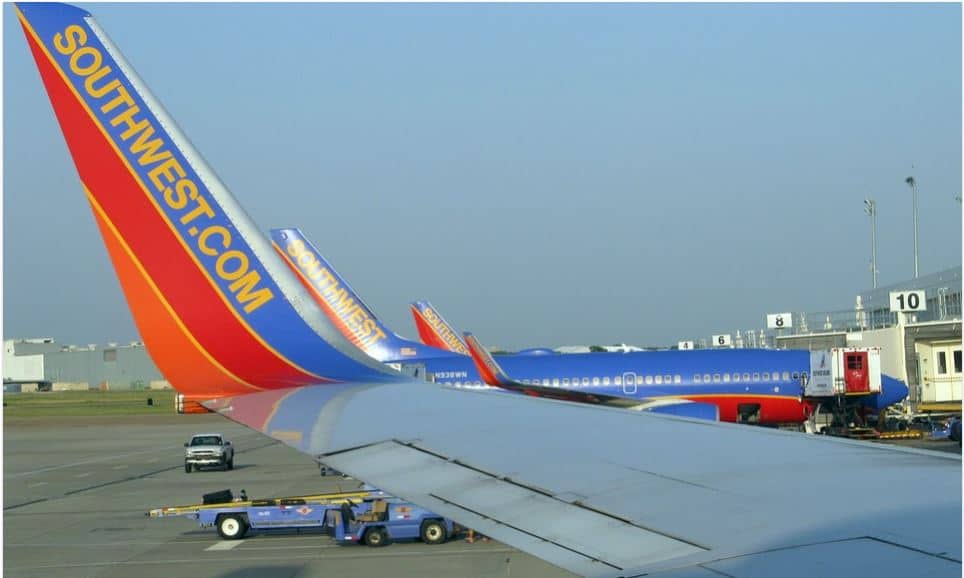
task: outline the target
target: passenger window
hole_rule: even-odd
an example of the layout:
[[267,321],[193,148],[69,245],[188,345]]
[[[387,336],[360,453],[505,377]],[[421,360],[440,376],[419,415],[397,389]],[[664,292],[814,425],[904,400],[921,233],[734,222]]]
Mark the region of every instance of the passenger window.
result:
[[645,376],[645,383],[648,385],[652,385],[653,383],[653,376],[649,375]]
[[792,374],[792,378],[795,382],[796,381],[798,380],[800,376],[799,372],[793,372]]
[[618,376],[614,378],[614,384],[616,385],[620,385],[622,384],[622,380],[621,377]]
[[545,386],[549,386],[550,384],[549,378],[548,380],[547,378],[542,380],[542,384]]
[[590,382],[589,378],[587,377],[583,377],[582,380],[582,385],[584,386],[588,386]]
[[560,385],[559,380],[558,378],[553,378],[552,383],[552,384],[554,387],[558,387]]
[[569,378],[563,378],[562,383],[563,386],[568,386],[569,384]]
[[733,376],[733,381],[736,382],[740,382],[741,380],[741,375],[738,373],[734,373]]
[[672,376],[668,375],[665,375],[664,378],[664,383],[666,384],[670,384],[672,379]]
[[770,379],[770,373],[768,372],[764,372],[762,376],[762,379],[765,381],[769,381]]
[[711,380],[711,378],[709,374],[704,374],[703,377],[703,379],[705,383],[709,383]]
[[644,377],[640,375],[637,375],[635,381],[637,385],[643,385],[644,381]]
[[574,386],[578,386],[579,384],[579,378],[577,377],[573,377],[571,381],[572,385]]
[[593,377],[592,379],[592,383],[595,387],[596,386],[600,384],[600,380],[599,377]]
[[754,372],[752,376],[753,381],[757,382],[760,381],[760,373],[756,372]]
[[790,378],[789,373],[790,372],[785,371],[783,372],[782,373],[782,380],[785,381],[789,381]]
[[695,374],[693,377],[693,381],[696,383],[701,383],[702,379],[701,375],[699,374]]
[[608,377],[603,377],[602,382],[603,385],[609,385],[610,383],[610,378]]
[[745,382],[749,382],[751,378],[749,373],[743,373],[743,381]]
[[681,384],[681,376],[677,374],[677,375],[674,376],[674,383],[677,384]]
[[729,373],[725,373],[722,377],[723,377],[723,382],[725,383],[729,383],[730,381],[730,375]]
[[713,381],[714,383],[718,383],[721,381],[721,377],[720,374],[714,374],[713,377]]

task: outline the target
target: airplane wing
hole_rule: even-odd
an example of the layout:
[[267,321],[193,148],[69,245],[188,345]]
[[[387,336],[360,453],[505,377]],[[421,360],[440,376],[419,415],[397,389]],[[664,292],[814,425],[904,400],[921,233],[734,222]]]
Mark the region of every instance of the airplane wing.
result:
[[537,384],[527,384],[512,379],[473,334],[464,332],[463,337],[477,370],[487,385],[522,394],[572,402],[586,403],[693,418],[719,420],[719,408],[713,404],[664,397],[652,399],[642,397],[610,395],[596,391],[579,389],[578,386],[560,388]]
[[18,4],[18,16],[134,317],[155,362],[178,391],[201,400],[226,416],[324,460],[329,465],[574,572],[591,576],[821,576],[829,573],[880,576],[960,575],[961,457],[895,449],[770,430],[488,392],[468,392],[407,380],[359,352],[318,309],[297,279],[89,14],[70,5]]
[[588,576],[732,577],[849,575],[890,576],[952,576],[961,572],[961,463],[959,455],[905,449],[749,426],[665,416],[492,392],[462,391],[433,384],[406,384],[309,387],[223,399],[210,406],[225,416],[281,440],[335,468],[573,572]]

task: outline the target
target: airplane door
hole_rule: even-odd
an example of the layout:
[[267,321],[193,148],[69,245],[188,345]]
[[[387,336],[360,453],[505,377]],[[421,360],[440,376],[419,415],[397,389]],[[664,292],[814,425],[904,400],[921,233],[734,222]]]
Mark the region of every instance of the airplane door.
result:
[[636,394],[637,390],[636,381],[636,373],[628,372],[623,374],[622,378],[623,384],[623,390],[624,394],[628,395],[632,395]]

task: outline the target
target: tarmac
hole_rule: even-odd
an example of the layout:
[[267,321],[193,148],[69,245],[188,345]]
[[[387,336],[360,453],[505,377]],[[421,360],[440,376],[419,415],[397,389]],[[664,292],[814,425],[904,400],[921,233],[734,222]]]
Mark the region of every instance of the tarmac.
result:
[[[4,420],[3,491],[3,575],[9,578],[167,578],[180,575],[201,578],[421,577],[428,576],[500,577],[509,576],[546,577],[572,575],[536,558],[494,541],[468,543],[460,537],[438,546],[401,542],[377,549],[357,545],[337,546],[329,536],[316,532],[255,534],[238,541],[222,541],[214,529],[202,529],[190,518],[149,518],[145,514],[150,508],[200,503],[202,494],[229,488],[237,494],[243,487],[250,499],[355,490],[360,482],[338,476],[320,476],[317,464],[309,457],[213,414],[60,418],[8,418]],[[236,447],[234,471],[205,470],[186,475],[183,465],[183,443],[198,432],[222,432]]]

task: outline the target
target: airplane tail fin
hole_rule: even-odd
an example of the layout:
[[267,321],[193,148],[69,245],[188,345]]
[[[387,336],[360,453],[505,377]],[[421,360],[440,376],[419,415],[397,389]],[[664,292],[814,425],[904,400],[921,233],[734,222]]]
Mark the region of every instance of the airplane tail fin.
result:
[[310,299],[236,200],[208,166],[88,12],[70,5],[25,3],[15,7],[19,19],[135,321],[155,363],[173,387],[195,399],[337,381],[394,381],[401,377],[358,351],[316,310],[303,306]]
[[451,352],[402,338],[386,326],[373,311],[338,273],[301,231],[295,228],[272,229],[271,237],[275,249],[289,267],[297,276],[319,307],[345,338],[370,356],[382,362],[401,362],[426,358],[452,356]]
[[411,304],[411,310],[421,341],[428,345],[448,350],[466,356],[470,355],[467,345],[460,337],[458,332],[448,323],[428,301],[416,301]]

